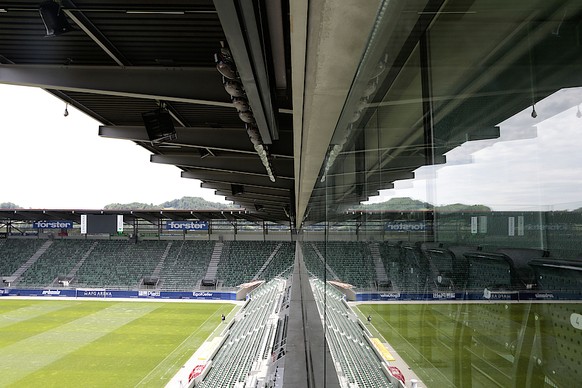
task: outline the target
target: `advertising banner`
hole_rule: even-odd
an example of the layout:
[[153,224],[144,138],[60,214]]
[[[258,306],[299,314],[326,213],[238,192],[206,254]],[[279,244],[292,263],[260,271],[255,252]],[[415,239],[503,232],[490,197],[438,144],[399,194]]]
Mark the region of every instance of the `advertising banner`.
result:
[[32,223],[33,229],[72,229],[73,227],[73,221],[63,220],[53,220],[49,221],[37,221]]
[[386,223],[385,227],[385,231],[423,231],[430,230],[430,225],[423,221],[396,221],[394,222],[390,222]]
[[209,227],[208,221],[166,221],[166,230],[195,231],[193,230],[203,231],[207,231]]

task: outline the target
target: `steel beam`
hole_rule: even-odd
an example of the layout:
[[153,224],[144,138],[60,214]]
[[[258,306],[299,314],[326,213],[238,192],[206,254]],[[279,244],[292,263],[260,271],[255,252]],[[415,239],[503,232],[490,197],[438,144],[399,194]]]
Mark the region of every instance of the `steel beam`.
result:
[[180,102],[215,106],[232,107],[229,96],[221,86],[222,80],[220,75],[215,68],[123,67],[44,65],[7,65],[0,65],[0,83],[37,87],[48,89],[99,94]]
[[[194,168],[254,175],[265,175],[265,169],[258,156],[253,156],[243,157],[245,156],[223,158],[219,156],[202,158],[197,155],[154,155],[149,156],[152,163],[169,164],[189,168]],[[283,179],[293,179],[293,161],[289,159],[273,159],[271,162],[276,177]]]
[[183,171],[180,175],[184,178],[196,179],[207,182],[216,182],[258,186],[264,186],[270,188],[291,189],[293,186],[293,180],[279,179],[275,182],[271,182],[266,174],[262,176],[252,175],[247,175],[225,172],[216,172],[204,170],[188,169],[187,171]]
[[[168,146],[177,146],[186,147],[205,148],[216,151],[223,151],[243,154],[247,154],[256,156],[256,152],[245,130],[241,128],[219,128],[197,127],[176,127],[177,139],[170,142],[164,142],[163,145]],[[99,126],[99,136],[141,142],[150,142],[145,127],[141,126]],[[292,159],[292,134],[286,131],[281,133],[284,137],[285,141],[280,141],[270,147],[270,155],[276,158],[281,158]]]
[[255,16],[253,1],[243,1],[239,3],[240,13],[236,2],[229,0],[214,0],[214,4],[227,39],[229,48],[231,52],[255,118],[262,139],[265,144],[272,144],[272,140],[278,140],[278,132],[276,120],[275,98],[271,92],[267,70],[264,60],[265,54],[257,20]]
[[63,10],[68,17],[80,28],[108,55],[120,66],[131,66],[130,62],[107,38],[83,13],[79,11],[74,3],[70,0],[63,0],[61,4],[65,7]]

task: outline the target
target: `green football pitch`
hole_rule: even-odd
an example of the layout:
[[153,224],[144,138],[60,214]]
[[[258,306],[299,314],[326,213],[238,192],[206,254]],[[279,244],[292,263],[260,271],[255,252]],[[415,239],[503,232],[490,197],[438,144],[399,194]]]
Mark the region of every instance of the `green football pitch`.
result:
[[[526,381],[533,381],[532,386],[544,386],[544,379],[549,386],[579,386],[581,356],[579,350],[582,339],[580,328],[571,323],[571,317],[582,313],[582,304],[578,303],[476,303],[362,304],[357,306],[363,323],[366,316],[371,316],[371,325],[367,324],[373,335],[381,335],[418,376],[426,387],[498,387],[519,386]],[[531,362],[541,355],[544,359]],[[552,384],[547,383],[548,378],[552,380]],[[537,365],[532,370],[532,363]]]
[[48,300],[0,299],[0,387],[56,386],[63,387],[128,387],[141,386],[160,387],[165,385],[221,322],[221,314],[227,315],[234,308],[234,304],[212,303],[135,302],[86,301],[70,300]]

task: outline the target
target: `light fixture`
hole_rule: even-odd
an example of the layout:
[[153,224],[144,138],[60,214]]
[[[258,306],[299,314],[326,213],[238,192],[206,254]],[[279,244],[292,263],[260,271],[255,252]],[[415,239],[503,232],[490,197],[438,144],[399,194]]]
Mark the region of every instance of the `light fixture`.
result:
[[582,116],[582,112],[580,111],[580,107],[578,104],[577,109],[576,116],[577,118],[581,118]]
[[39,12],[46,30],[46,34],[45,37],[54,37],[75,30],[69,23],[59,4],[51,0],[43,2],[39,6]]
[[257,128],[251,125],[246,125],[247,133],[254,146],[262,144],[262,140],[259,132]]
[[363,97],[367,99],[376,91],[378,84],[376,80],[375,79],[371,81],[370,81],[363,92]]
[[68,108],[68,103],[66,103],[66,105],[63,116],[66,117],[69,115]]
[[249,124],[253,124],[255,123],[255,119],[253,114],[249,111],[245,111],[247,112],[239,112],[239,118],[244,122]]
[[225,79],[224,78],[223,83],[224,87],[227,93],[232,97],[242,97],[245,95],[243,87],[241,83],[235,80]]
[[266,170],[268,176],[271,182],[275,182],[275,178],[269,158],[268,149],[264,145],[259,130],[255,127],[256,122],[242,84],[238,76],[234,62],[230,50],[226,48],[224,42],[221,42],[221,48],[219,53],[214,55],[217,69],[223,76],[223,85],[227,93],[231,96],[233,105],[237,110],[240,118],[245,124],[245,128],[254,148]]
[[221,44],[220,55],[227,60],[233,62],[233,60],[231,52],[226,46],[224,41],[221,41],[220,44]]
[[250,110],[250,106],[248,102],[245,98],[241,97],[234,97],[232,100],[233,105],[234,105],[238,112],[245,112],[249,110]]
[[350,120],[349,123],[352,124],[358,121],[361,117],[361,112],[359,111],[355,111],[354,114]]
[[225,77],[232,80],[237,79],[237,73],[236,68],[233,62],[225,58],[220,54],[215,54],[215,61],[217,70]]
[[532,51],[532,47],[530,37],[530,33],[528,29],[527,41],[528,40],[529,67],[530,77],[530,82],[531,102],[532,108],[531,117],[535,119],[537,117],[537,113],[535,109],[535,101],[536,103],[535,94],[535,75],[533,59]]
[[388,56],[389,55],[385,54],[383,59],[379,61],[370,78],[372,79],[378,77],[385,71],[387,67]]

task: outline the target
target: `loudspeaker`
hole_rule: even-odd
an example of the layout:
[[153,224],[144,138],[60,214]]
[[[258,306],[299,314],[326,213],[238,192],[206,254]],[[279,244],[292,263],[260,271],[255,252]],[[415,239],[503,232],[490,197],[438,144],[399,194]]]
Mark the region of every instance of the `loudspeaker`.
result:
[[232,184],[231,185],[231,191],[233,196],[244,194],[244,188],[242,185]]
[[161,142],[171,140],[175,140],[177,137],[176,133],[170,113],[166,109],[160,108],[155,110],[143,113],[142,118],[147,131],[149,140],[152,142]]
[[40,3],[39,12],[46,29],[46,33],[45,37],[51,37],[60,35],[74,30],[66,18],[65,13],[61,9],[60,5],[51,0]]

